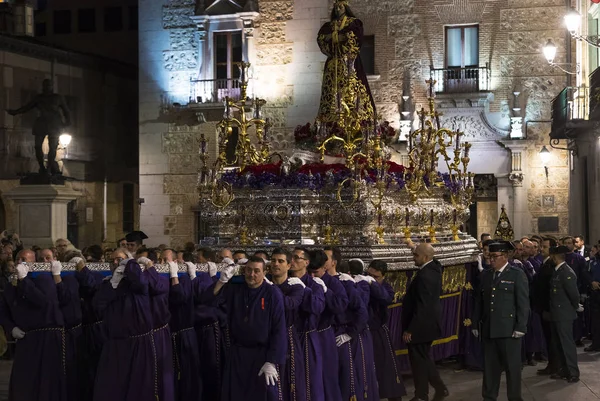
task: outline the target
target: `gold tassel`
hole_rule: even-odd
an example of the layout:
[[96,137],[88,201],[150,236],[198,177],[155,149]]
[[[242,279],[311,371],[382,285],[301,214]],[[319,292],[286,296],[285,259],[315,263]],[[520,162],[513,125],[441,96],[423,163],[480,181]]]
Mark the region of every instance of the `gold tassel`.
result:
[[357,401],[357,399],[356,395],[353,395],[350,399],[350,401]]
[[178,372],[178,380],[181,380],[181,372]]
[[365,389],[364,394],[364,399],[367,399],[368,397],[367,391]]
[[399,377],[397,375],[396,380],[397,384],[400,384],[401,382]]

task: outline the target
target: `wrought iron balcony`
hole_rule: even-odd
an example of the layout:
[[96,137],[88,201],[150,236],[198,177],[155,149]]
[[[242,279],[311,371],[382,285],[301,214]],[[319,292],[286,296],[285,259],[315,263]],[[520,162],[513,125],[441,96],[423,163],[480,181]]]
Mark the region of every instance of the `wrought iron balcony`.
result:
[[435,89],[437,93],[473,93],[491,90],[490,84],[491,76],[491,71],[487,62],[485,67],[469,67],[459,68],[453,67],[437,69],[431,68],[431,78],[436,81]]
[[240,83],[239,79],[223,79],[201,80],[190,80],[190,102],[201,103],[221,103],[227,96],[234,101],[240,100],[241,94]]
[[552,126],[550,136],[553,139],[573,139],[577,132],[590,126],[589,122],[590,118],[590,104],[598,102],[592,97],[590,97],[590,88],[584,86],[582,87],[566,87],[552,100]]

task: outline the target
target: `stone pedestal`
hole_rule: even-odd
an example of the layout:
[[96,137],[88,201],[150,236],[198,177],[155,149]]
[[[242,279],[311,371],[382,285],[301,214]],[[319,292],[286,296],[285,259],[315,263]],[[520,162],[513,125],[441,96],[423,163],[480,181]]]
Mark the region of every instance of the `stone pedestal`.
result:
[[42,247],[52,246],[57,239],[67,238],[67,204],[81,196],[81,193],[63,185],[22,185],[5,193],[4,197],[15,203],[17,211],[15,230],[19,235],[25,246],[37,245]]

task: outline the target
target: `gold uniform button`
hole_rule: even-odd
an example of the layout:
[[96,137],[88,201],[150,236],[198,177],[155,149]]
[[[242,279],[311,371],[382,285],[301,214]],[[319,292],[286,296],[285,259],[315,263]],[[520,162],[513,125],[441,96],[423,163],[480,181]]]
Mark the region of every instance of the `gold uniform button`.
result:
[[494,287],[491,289],[494,291],[497,289]]
[[493,294],[490,296],[494,297],[496,295]]
[[491,311],[493,312],[494,310],[492,307]]
[[513,314],[510,314],[510,317],[513,317]]

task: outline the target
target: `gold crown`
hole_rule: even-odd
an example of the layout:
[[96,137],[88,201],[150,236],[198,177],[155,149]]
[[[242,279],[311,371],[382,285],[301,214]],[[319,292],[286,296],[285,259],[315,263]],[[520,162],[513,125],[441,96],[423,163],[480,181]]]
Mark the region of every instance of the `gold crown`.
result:
[[334,5],[342,4],[347,6],[349,2],[348,0],[335,0]]

